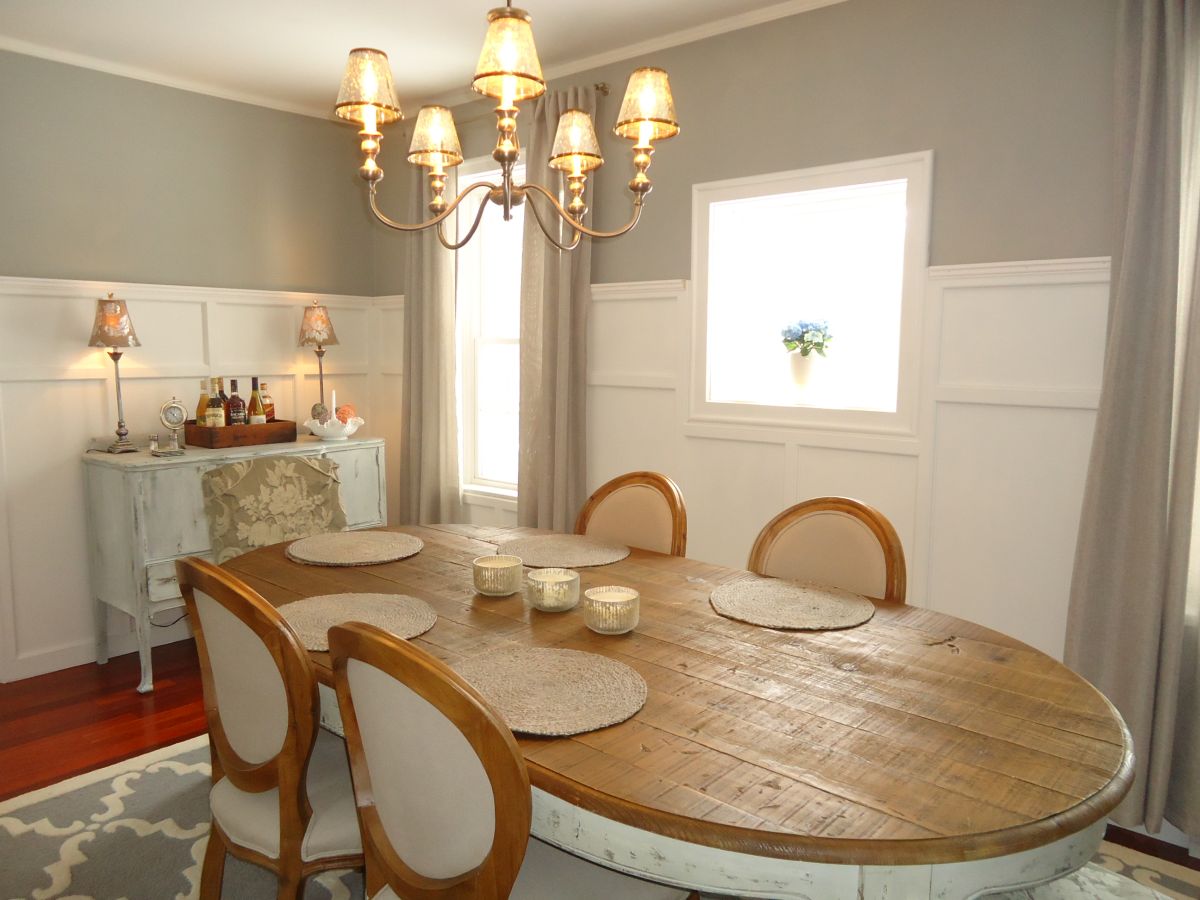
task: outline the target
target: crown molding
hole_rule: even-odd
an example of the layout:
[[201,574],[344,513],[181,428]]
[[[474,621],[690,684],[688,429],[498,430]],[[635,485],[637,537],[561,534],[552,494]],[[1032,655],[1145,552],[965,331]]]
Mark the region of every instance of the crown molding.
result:
[[[680,30],[548,68],[545,73],[547,80],[557,79],[621,61],[840,3],[847,0],[786,0],[771,6],[723,18],[704,24]],[[295,104],[248,92],[232,91],[199,81],[172,77],[146,69],[125,65],[96,57],[53,48],[0,35],[0,49],[198,94],[328,121],[332,121],[328,107],[317,108],[303,104]],[[428,103],[456,107],[481,98],[464,85],[429,96],[403,100],[401,105],[411,109]]]
[[575,74],[661,50],[695,42],[716,36],[841,3],[847,0],[787,0],[778,4],[720,19],[704,24],[684,29],[552,67],[546,70],[545,77],[550,80]]
[[202,82],[170,77],[157,72],[117,63],[96,57],[75,53],[15,39],[0,35],[0,49],[25,55],[189,92],[299,115],[327,120],[331,120],[328,110],[318,110],[299,104],[291,104],[251,93],[225,90]]

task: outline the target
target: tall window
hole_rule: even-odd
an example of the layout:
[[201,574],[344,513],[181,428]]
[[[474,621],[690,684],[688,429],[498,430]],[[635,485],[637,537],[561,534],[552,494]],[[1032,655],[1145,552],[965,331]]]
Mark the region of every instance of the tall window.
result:
[[[505,223],[498,207],[486,210],[477,234],[456,255],[456,292],[459,341],[459,360],[462,481],[466,488],[516,491],[518,450],[520,288],[524,207],[515,207],[512,220]],[[463,163],[458,174],[460,187],[481,180],[499,183],[500,174],[493,159],[488,157]],[[459,209],[458,220],[463,230],[473,221],[480,202],[487,202],[485,192],[478,191]],[[524,181],[524,167],[516,167],[514,180]]]
[[[693,413],[713,417],[787,420],[853,427],[903,428],[905,388],[915,385],[911,364],[905,385],[906,361],[914,360],[920,279],[926,265],[930,154],[903,156],[696,186],[696,253],[703,381],[694,393]],[[788,352],[782,332],[791,327],[790,338],[828,336],[828,343],[803,355],[803,345]]]

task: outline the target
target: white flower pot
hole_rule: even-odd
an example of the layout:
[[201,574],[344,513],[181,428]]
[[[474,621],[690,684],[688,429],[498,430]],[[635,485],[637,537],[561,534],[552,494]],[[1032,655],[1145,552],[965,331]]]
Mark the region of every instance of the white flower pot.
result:
[[812,376],[814,367],[819,356],[814,351],[805,357],[798,349],[790,352],[790,360],[793,383],[800,387],[807,384]]

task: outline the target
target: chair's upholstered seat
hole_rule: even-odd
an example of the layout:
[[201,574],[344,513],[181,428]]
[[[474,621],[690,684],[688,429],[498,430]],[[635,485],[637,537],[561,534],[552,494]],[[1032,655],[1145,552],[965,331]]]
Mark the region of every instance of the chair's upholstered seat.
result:
[[217,467],[203,474],[201,480],[205,511],[214,560],[219,564],[253,549],[317,534],[345,530],[347,519],[341,502],[337,463],[329,459],[291,456],[278,456],[244,460]]
[[[688,890],[647,882],[589,862],[532,837],[516,882],[510,895],[511,900],[562,900],[567,897],[576,900],[680,900],[687,897]],[[403,900],[388,887],[384,887],[371,900]]]
[[[344,741],[323,729],[319,729],[307,775],[307,792],[313,812],[303,839],[301,857],[306,860],[361,853],[362,846]],[[226,777],[211,789],[210,802],[213,818],[232,842],[274,859],[279,857],[280,826],[278,788],[256,794],[240,790]]]

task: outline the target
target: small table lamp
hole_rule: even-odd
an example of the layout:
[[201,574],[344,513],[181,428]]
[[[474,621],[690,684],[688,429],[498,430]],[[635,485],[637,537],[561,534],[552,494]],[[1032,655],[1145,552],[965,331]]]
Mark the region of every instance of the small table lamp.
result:
[[327,307],[314,301],[313,305],[305,308],[299,335],[299,346],[312,346],[317,357],[319,370],[320,402],[324,405],[323,368],[323,358],[325,354],[325,347],[335,345],[339,343],[331,322]]
[[113,292],[109,292],[106,298],[98,299],[92,333],[88,346],[111,348],[108,353],[114,364],[118,414],[116,433],[117,440],[106,449],[110,453],[136,452],[137,448],[128,440],[128,430],[125,425],[119,366],[119,360],[123,354],[119,348],[140,346],[124,300],[114,298]]

